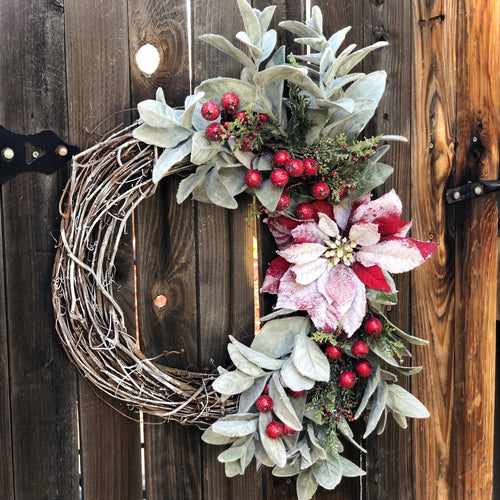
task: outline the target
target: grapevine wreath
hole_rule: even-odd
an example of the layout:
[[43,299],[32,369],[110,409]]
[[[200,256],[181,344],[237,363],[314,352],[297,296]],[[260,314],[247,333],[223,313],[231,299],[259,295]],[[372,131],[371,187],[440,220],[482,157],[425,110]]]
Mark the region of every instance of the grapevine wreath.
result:
[[[209,444],[228,446],[218,457],[225,465],[226,476],[242,475],[254,456],[277,476],[297,476],[298,499],[310,499],[318,485],[331,490],[345,477],[365,474],[359,467],[342,456],[344,439],[362,449],[353,436],[350,423],[360,420],[365,423],[364,439],[375,430],[382,433],[389,413],[403,429],[408,417],[423,418],[429,415],[423,404],[398,384],[395,372],[413,376],[421,368],[403,366],[403,359],[410,354],[405,345],[427,343],[400,330],[384,316],[384,309],[397,303],[397,294],[391,274],[409,271],[425,261],[435,250],[436,244],[406,237],[412,223],[401,220],[402,202],[393,190],[375,199],[370,191],[385,182],[393,168],[380,162],[394,136],[361,137],[362,131],[374,113],[385,87],[386,72],[350,72],[369,52],[384,46],[384,41],[356,51],[353,44],[340,51],[349,27],[327,38],[323,35],[321,10],[315,6],[308,22],[284,21],[279,26],[297,36],[295,42],[308,46],[308,55],[286,54],[284,46],[275,50],[277,34],[268,28],[275,7],[257,11],[244,0],[237,0],[246,30],[235,36],[249,50],[245,53],[222,36],[211,34],[200,38],[236,59],[243,67],[240,79],[216,78],[203,81],[187,99],[183,110],[170,108],[160,88],[155,99],[139,103],[140,120],[74,157],[71,177],[61,202],[61,237],[54,270],[53,293],[57,327],[67,353],[79,369],[97,388],[143,412],[205,429],[202,439]],[[153,193],[161,177],[184,172],[177,194],[179,204],[189,198],[233,209],[238,206],[237,195],[246,191],[254,197],[257,210],[275,239],[278,253],[268,268],[261,291],[278,296],[274,311],[262,319],[262,329],[248,347],[231,336],[227,349],[234,368],[218,367],[218,374],[203,374],[166,367],[146,358],[125,326],[124,316],[112,293],[114,262],[127,219],[140,202]]]

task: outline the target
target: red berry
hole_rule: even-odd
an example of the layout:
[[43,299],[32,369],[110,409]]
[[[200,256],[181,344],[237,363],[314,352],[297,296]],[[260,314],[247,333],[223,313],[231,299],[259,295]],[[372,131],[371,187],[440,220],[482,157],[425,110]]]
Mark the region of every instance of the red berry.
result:
[[285,424],[283,424],[283,434],[286,436],[291,436],[295,434],[296,432],[296,430],[290,427]]
[[297,206],[296,213],[296,215],[299,219],[304,220],[310,219],[313,217],[314,213],[314,209],[309,204],[305,203],[302,203]]
[[372,372],[372,366],[370,362],[366,360],[361,360],[356,364],[355,369],[356,372],[359,376],[364,378],[369,377]]
[[304,171],[304,175],[309,176],[313,176],[317,174],[319,166],[318,165],[317,161],[313,158],[305,158],[303,161]]
[[[340,199],[342,199],[347,193],[348,189],[344,187],[340,190],[339,190],[338,194]],[[339,184],[341,184],[340,181]]]
[[353,372],[349,371],[343,371],[339,376],[339,382],[340,386],[346,389],[352,388],[355,384],[356,380],[356,376]]
[[212,121],[217,119],[220,115],[220,108],[218,104],[214,102],[210,101],[205,103],[204,103],[201,109],[201,112],[202,116],[205,120]]
[[290,389],[288,391],[290,395],[296,398],[300,397],[305,391],[304,390],[298,391],[294,391]]
[[276,439],[280,438],[283,434],[284,431],[283,424],[280,423],[275,421],[271,421],[266,427],[266,433],[268,437],[272,439]]
[[273,407],[273,401],[271,397],[267,395],[261,395],[256,401],[256,406],[258,411],[261,412],[266,413],[271,411]]
[[259,113],[258,116],[258,118],[259,122],[263,123],[267,123],[269,118],[267,114],[263,113]]
[[271,172],[270,179],[272,184],[279,187],[284,187],[288,183],[289,177],[288,173],[284,169],[280,168],[277,168]]
[[352,354],[357,358],[363,358],[368,354],[369,350],[368,344],[366,342],[362,341],[357,341],[352,345],[351,350]]
[[286,165],[287,161],[291,159],[291,156],[289,152],[285,150],[278,150],[273,156],[273,164],[278,167],[283,167]]
[[378,318],[374,317],[373,317],[369,319],[368,319],[364,325],[364,331],[369,335],[374,335],[378,336],[378,334],[380,334],[382,330],[382,323]]
[[257,170],[248,170],[244,176],[244,180],[247,186],[253,188],[258,188],[262,185],[262,181],[263,181],[261,173]]
[[227,111],[234,111],[238,108],[239,104],[239,99],[238,95],[232,92],[229,92],[222,95],[221,101],[222,107]]
[[343,351],[339,346],[335,345],[328,345],[326,349],[326,356],[330,359],[338,359],[342,357]]
[[254,146],[254,141],[252,137],[248,136],[244,138],[243,138],[240,149],[242,150],[240,151],[248,152],[252,151],[252,150]]
[[237,111],[233,116],[233,120],[239,119],[241,122],[243,124],[248,122],[248,118],[246,112],[247,111]]
[[322,200],[327,199],[330,193],[330,189],[328,185],[324,182],[316,182],[318,183],[314,184],[311,191],[314,198],[318,200]]
[[293,177],[301,177],[304,171],[303,162],[299,159],[291,159],[286,162],[285,168],[289,175]]
[[221,126],[218,122],[215,122],[208,125],[206,130],[206,134],[207,138],[211,141],[218,141],[222,138],[223,130]]
[[278,202],[277,205],[276,209],[282,211],[288,209],[290,205],[290,198],[286,193],[282,193]]

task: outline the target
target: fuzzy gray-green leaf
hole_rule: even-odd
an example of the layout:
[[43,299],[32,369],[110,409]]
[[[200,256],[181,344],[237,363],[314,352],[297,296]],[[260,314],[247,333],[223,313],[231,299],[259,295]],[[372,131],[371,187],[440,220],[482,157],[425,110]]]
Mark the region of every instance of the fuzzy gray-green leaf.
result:
[[261,187],[254,190],[254,193],[257,198],[264,207],[271,212],[276,210],[277,205],[283,191],[283,188],[275,186],[271,183],[270,179],[265,179]]
[[272,376],[269,382],[269,394],[273,401],[273,411],[281,421],[296,431],[300,431],[302,428],[302,423],[298,418],[292,405],[286,393],[279,380],[279,375],[276,371]]
[[211,168],[213,168],[213,165],[202,165],[197,168],[196,172],[190,175],[186,178],[181,181],[178,188],[176,199],[179,204],[186,200],[187,198],[205,178]]
[[231,395],[239,394],[249,388],[253,383],[253,377],[250,376],[238,370],[229,371],[221,375],[214,381],[212,386],[214,390],[222,394]]
[[310,320],[306,317],[300,316],[291,316],[293,317],[279,318],[268,321],[262,326],[260,331],[255,337],[251,345],[251,348],[273,358],[279,358],[290,352],[293,348],[296,336],[302,332],[306,333],[310,330],[311,324]]
[[355,477],[362,476],[366,475],[366,472],[355,464],[343,456],[339,455],[339,459],[342,470],[342,475],[346,477]]
[[318,484],[311,470],[309,469],[303,471],[298,475],[296,487],[297,495],[298,500],[310,500],[313,496],[317,490]]
[[335,488],[340,482],[342,478],[342,468],[338,453],[330,456],[327,459],[320,461],[313,465],[312,470],[315,478],[319,485],[326,489],[331,490]]
[[260,440],[264,449],[271,460],[279,467],[284,467],[287,461],[286,450],[282,440],[280,439],[273,439],[267,436],[266,431],[266,427],[272,420],[271,414],[261,412],[259,415],[259,424],[258,422]]
[[253,414],[236,414],[220,418],[212,426],[212,430],[216,433],[224,436],[233,437],[241,437],[250,435],[257,430],[257,415]]
[[213,168],[208,174],[205,185],[206,192],[208,197],[213,204],[230,209],[235,209],[238,207],[238,203],[226,187],[219,177],[218,170]]
[[246,346],[240,342],[230,335],[229,338],[233,344],[243,356],[245,356],[248,360],[264,369],[271,370],[275,370],[280,369],[283,364],[283,360],[276,359],[251,348]]
[[217,433],[213,431],[212,426],[205,430],[201,437],[202,440],[206,443],[214,445],[222,445],[229,444],[235,441],[236,438],[232,437],[225,436]]
[[370,399],[374,393],[380,381],[380,366],[378,366],[374,374],[368,378],[368,379],[363,396],[360,402],[356,413],[354,417],[355,419],[359,418],[365,409]]
[[253,385],[246,390],[241,393],[239,400],[238,408],[238,412],[244,413],[248,412],[253,405],[257,399],[263,392],[266,384],[270,377],[270,374],[256,378],[255,379]]
[[315,342],[305,335],[297,335],[295,342],[295,346],[292,352],[291,359],[297,371],[306,377],[318,381],[328,381],[330,374],[330,365],[328,360],[324,354]]
[[401,387],[395,384],[390,384],[388,388],[388,392],[387,405],[390,409],[407,417],[416,418],[426,418],[431,416],[426,408],[416,397]]
[[207,163],[214,158],[220,149],[220,144],[216,141],[210,141],[206,136],[205,131],[198,131],[193,135],[191,157],[191,162],[196,165],[201,165]]
[[233,344],[229,343],[227,346],[228,353],[233,363],[237,369],[246,374],[253,377],[262,377],[265,373],[262,369],[250,361],[239,352]]
[[174,127],[168,129],[156,127],[152,127],[145,123],[133,130],[133,137],[143,142],[163,148],[168,148],[170,149],[176,146],[181,142],[187,139],[192,133],[192,132],[180,126]]
[[165,149],[154,165],[152,178],[154,183],[156,183],[168,173],[172,166],[174,166],[188,156],[191,150],[191,139],[172,149]]
[[238,0],[238,5],[245,27],[246,31],[250,38],[251,42],[255,45],[259,44],[261,35],[261,29],[259,20],[251,5],[244,0]]
[[351,190],[347,196],[343,198],[342,203],[347,203],[353,201],[378,186],[384,183],[387,178],[393,173],[393,167],[379,163],[370,163],[364,167],[364,171],[355,189]]
[[315,380],[305,377],[297,371],[293,363],[292,362],[291,358],[287,358],[280,371],[280,376],[285,386],[295,391],[308,390],[312,389],[315,383]]
[[363,438],[364,439],[374,431],[385,409],[388,398],[388,386],[385,382],[381,382],[378,386],[372,405]]
[[198,37],[202,40],[217,48],[226,54],[232,57],[245,66],[253,70],[255,67],[255,65],[249,56],[242,51],[236,47],[228,40],[224,37],[220,35],[212,34],[205,34]]

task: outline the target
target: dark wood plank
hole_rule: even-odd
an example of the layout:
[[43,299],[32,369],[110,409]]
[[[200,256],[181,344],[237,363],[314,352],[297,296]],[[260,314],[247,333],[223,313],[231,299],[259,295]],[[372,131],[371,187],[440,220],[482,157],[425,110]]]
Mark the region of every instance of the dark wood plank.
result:
[[[68,74],[70,140],[84,148],[114,127],[129,120],[128,113],[123,113],[130,105],[129,75],[128,66],[127,1],[113,0],[105,3],[90,0],[83,2],[72,2],[66,5],[66,47]],[[140,440],[140,430],[136,415],[136,422],[119,413],[105,401],[109,398],[95,394],[84,379],[79,378],[80,435],[84,498],[142,499]],[[128,233],[123,239],[119,257],[116,263],[116,296],[124,311],[129,331],[135,332],[135,317],[132,249],[131,244],[132,231],[130,226]],[[88,133],[105,121],[93,134]],[[120,410],[126,413],[127,409],[123,406]]]
[[[27,174],[11,180],[2,187],[2,224],[5,276],[5,307],[1,322],[7,326],[7,345],[2,344],[2,354],[8,348],[9,379],[2,378],[2,393],[6,395],[5,386],[10,383],[10,403],[1,412],[11,412],[12,447],[1,467],[7,467],[1,476],[10,475],[3,493],[11,498],[78,498],[77,433],[75,406],[76,385],[74,372],[66,358],[55,333],[50,290],[51,272],[54,255],[54,240],[51,234],[58,227],[57,206],[65,175],[59,173],[49,177],[36,174]],[[0,21],[3,47],[0,57],[0,122],[11,130],[22,133],[35,133],[47,127],[66,138],[66,103],[64,53],[64,19],[61,5],[31,0],[17,5],[2,0]],[[15,472],[11,469],[9,455]]]
[[[246,229],[244,219],[249,212],[244,201],[234,213],[211,205],[197,204],[198,242],[199,253],[198,262],[200,317],[200,360],[203,367],[224,363],[227,358],[226,346],[229,334],[249,339],[253,331],[253,320],[252,245],[250,231]],[[230,3],[218,0],[211,3],[209,9],[200,1],[193,2],[193,69],[194,85],[207,78],[222,76],[238,77],[241,69],[229,58],[214,48],[198,40],[198,36],[204,33],[215,33],[224,35],[234,42],[236,33],[242,29],[243,25],[236,2]],[[216,459],[221,449],[204,445],[202,449],[204,464],[204,492],[207,498],[229,499],[238,498],[256,499],[261,497],[262,483],[260,473],[255,473],[252,463],[244,476],[232,479],[225,478],[223,466]]]
[[[155,196],[145,201],[137,210],[136,223],[139,318],[141,342],[147,356],[155,356],[166,351],[182,351],[182,354],[173,354],[162,360],[171,366],[198,369],[196,267],[195,216],[192,201],[178,206],[175,199],[177,183],[173,178],[161,183]],[[131,57],[131,79],[133,104],[147,98],[153,98],[157,87],[163,86],[168,103],[173,106],[182,105],[190,90],[189,81],[187,15],[185,2],[174,1],[129,1],[129,22]],[[146,496],[152,499],[175,498],[202,498],[201,431],[174,423],[145,427]],[[138,49],[145,43],[153,44],[160,51],[160,66],[152,76],[145,76],[138,68],[133,59]],[[162,294],[168,300],[163,308],[156,307],[153,299]]]
[[[412,55],[411,22],[411,5],[405,1],[393,6],[386,2],[375,2],[365,0],[364,46],[380,41],[387,41],[390,45],[372,53],[365,59],[364,70],[367,73],[378,70],[385,70],[387,74],[386,90],[373,119],[367,127],[366,136],[382,134],[398,134],[410,138],[411,132],[411,72],[409,68]],[[383,498],[387,491],[391,491],[394,499],[410,499],[413,490],[411,435],[410,429],[403,430],[390,418],[385,432],[380,436],[373,436],[368,440],[366,489],[367,498]],[[410,143],[390,142],[391,148],[384,158],[384,162],[394,167],[394,172],[383,187],[384,193],[394,188],[403,202],[403,219],[410,220],[411,199],[410,194],[411,185],[408,179],[408,171],[410,164]],[[398,291],[398,304],[388,312],[390,319],[404,331],[411,332],[411,312],[410,273],[394,276]],[[412,379],[399,375],[399,384],[410,390]]]
[[[0,289],[0,455],[1,459],[0,474],[0,491],[4,492],[7,498],[12,498],[14,495],[14,486],[12,446],[11,419],[10,389],[9,370],[8,333],[6,310],[6,295],[7,291],[5,285],[3,231],[0,231],[0,282],[2,286]],[[3,219],[2,221],[2,230],[3,228]]]

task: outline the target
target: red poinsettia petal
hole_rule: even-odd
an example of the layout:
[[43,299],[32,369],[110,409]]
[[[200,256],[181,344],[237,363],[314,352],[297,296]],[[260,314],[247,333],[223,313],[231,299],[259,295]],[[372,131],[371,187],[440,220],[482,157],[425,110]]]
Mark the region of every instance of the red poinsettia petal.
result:
[[383,274],[382,270],[378,266],[374,266],[366,267],[358,262],[354,262],[351,267],[354,272],[362,283],[371,288],[388,292],[391,292],[391,288]]
[[394,190],[392,190],[377,199],[363,203],[356,208],[354,208],[349,222],[353,224],[357,222],[371,222],[380,217],[393,217],[400,218],[402,210],[402,203],[399,197]]
[[368,247],[364,247],[356,253],[356,260],[366,267],[368,267],[376,265],[391,273],[400,273],[410,271],[422,263],[434,252],[438,245],[437,243],[417,241],[411,238],[388,237],[375,245]]
[[271,216],[264,220],[267,224],[274,238],[277,245],[278,249],[283,249],[293,243],[292,230],[301,223],[284,217],[271,217]]
[[411,227],[411,222],[404,221],[397,217],[379,217],[372,222],[378,225],[378,229],[379,233],[382,237],[392,235],[404,237],[408,231]]
[[314,222],[306,222],[299,225],[291,231],[295,244],[305,244],[312,243],[323,244],[328,237],[324,232],[319,229],[318,225]]
[[333,205],[326,201],[322,200],[318,200],[311,203],[310,204],[314,210],[314,213],[313,217],[316,222],[319,220],[318,215],[320,213],[326,214],[329,218],[334,219],[333,209]]
[[267,270],[263,284],[261,290],[262,292],[266,292],[274,294],[278,293],[280,282],[283,276],[289,268],[292,265],[282,257],[280,255],[271,262],[269,267]]

